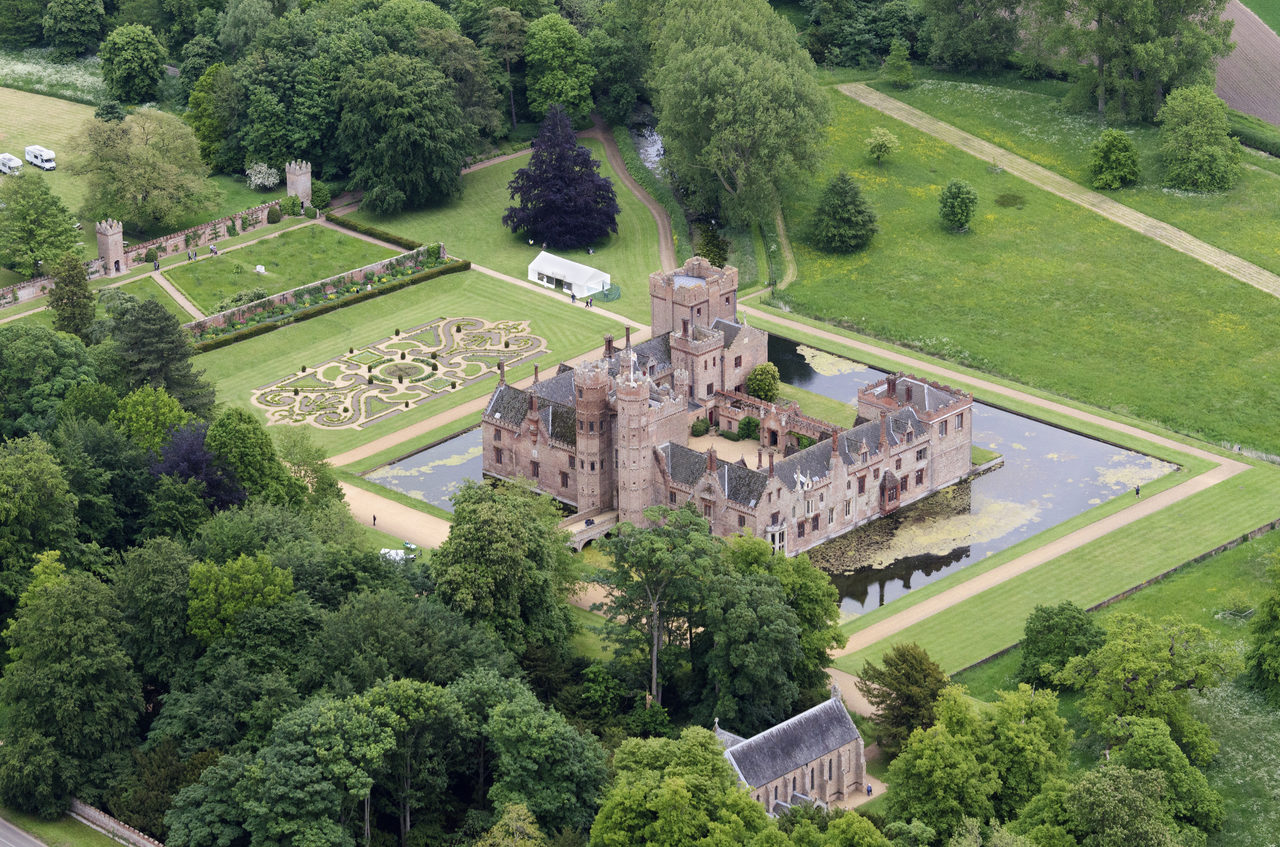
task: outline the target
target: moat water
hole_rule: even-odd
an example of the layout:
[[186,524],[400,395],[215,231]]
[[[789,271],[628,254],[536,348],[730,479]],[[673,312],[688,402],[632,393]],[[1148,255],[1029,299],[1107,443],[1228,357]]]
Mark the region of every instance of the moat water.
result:
[[[984,404],[974,404],[973,443],[1002,454],[1003,466],[907,507],[809,551],[812,560],[830,572],[841,596],[842,615],[862,614],[1074,516],[1174,470],[1174,465]],[[481,431],[476,428],[366,474],[367,479],[450,511],[450,496],[466,481],[482,478]],[[856,403],[857,389],[884,376],[880,370],[771,335],[768,358],[777,365],[785,382],[841,402]]]

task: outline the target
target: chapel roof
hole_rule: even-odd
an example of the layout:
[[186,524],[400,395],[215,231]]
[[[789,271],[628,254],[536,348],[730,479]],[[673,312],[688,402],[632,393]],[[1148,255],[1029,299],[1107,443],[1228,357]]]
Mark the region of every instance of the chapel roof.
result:
[[839,699],[832,698],[775,726],[726,749],[724,755],[733,765],[744,782],[753,787],[758,787],[817,760],[858,739],[860,735],[847,710]]

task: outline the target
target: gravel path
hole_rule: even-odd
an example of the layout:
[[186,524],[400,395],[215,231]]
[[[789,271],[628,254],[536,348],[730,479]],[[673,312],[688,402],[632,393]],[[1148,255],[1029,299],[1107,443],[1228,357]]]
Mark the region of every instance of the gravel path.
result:
[[1270,294],[1280,297],[1280,276],[1196,238],[1184,231],[1133,209],[993,144],[972,135],[860,83],[837,85],[838,90],[868,106],[942,140],[986,162],[996,164],[1015,176],[1164,244]]

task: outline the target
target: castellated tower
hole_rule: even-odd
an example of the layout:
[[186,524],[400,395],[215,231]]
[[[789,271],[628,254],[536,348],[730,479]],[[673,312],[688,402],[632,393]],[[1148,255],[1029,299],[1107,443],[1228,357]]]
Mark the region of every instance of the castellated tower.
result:
[[650,417],[649,413],[651,383],[647,376],[629,374],[625,364],[616,382],[617,416],[617,447],[618,457],[617,480],[619,520],[642,526],[647,524],[642,510],[652,504],[652,472],[653,468]]
[[651,317],[652,332],[655,336],[668,331],[688,336],[691,326],[709,327],[718,319],[736,322],[738,270],[730,265],[719,269],[705,259],[695,255],[680,268],[673,271],[652,273],[650,277]]
[[613,495],[615,489],[613,432],[609,397],[612,381],[608,369],[608,362],[604,359],[579,365],[574,374],[577,428],[576,439],[576,476],[578,485],[577,504],[580,513],[595,509],[609,509],[615,507]]
[[108,219],[97,223],[95,227],[99,258],[104,262],[104,273],[108,276],[114,276],[123,272],[127,264],[125,258],[123,242],[123,224],[119,221]]
[[311,166],[309,162],[297,160],[286,163],[285,168],[286,176],[287,196],[298,196],[305,205],[310,205],[312,198]]

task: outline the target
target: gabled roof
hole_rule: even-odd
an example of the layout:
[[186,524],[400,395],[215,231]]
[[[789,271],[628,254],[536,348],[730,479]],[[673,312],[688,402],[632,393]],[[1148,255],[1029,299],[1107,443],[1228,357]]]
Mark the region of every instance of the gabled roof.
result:
[[550,378],[542,380],[532,385],[529,390],[534,393],[540,398],[572,408],[576,408],[576,395],[574,389],[574,379],[572,369],[568,371],[560,372]]
[[758,787],[817,760],[858,739],[860,735],[842,701],[832,698],[761,733],[726,749],[724,754],[749,786]]
[[527,392],[505,383],[501,383],[495,390],[484,413],[486,416],[494,418],[505,424],[518,427],[527,414],[529,406],[529,398]]
[[[519,427],[529,412],[531,393],[503,383],[495,389],[484,414],[504,424]],[[539,417],[542,430],[556,440],[571,444],[576,444],[576,414],[573,408],[544,398],[540,392]],[[535,388],[547,383],[539,383]]]
[[758,503],[768,483],[768,474],[760,471],[750,469],[744,464],[719,462],[716,473],[716,479],[728,499],[751,508]]
[[776,463],[775,470],[776,476],[788,489],[793,490],[804,481],[810,481],[827,477],[830,473],[831,443],[825,439]]
[[673,481],[686,486],[693,486],[699,481],[706,471],[706,458],[705,454],[683,446],[668,442],[657,448],[665,456],[668,471]]

